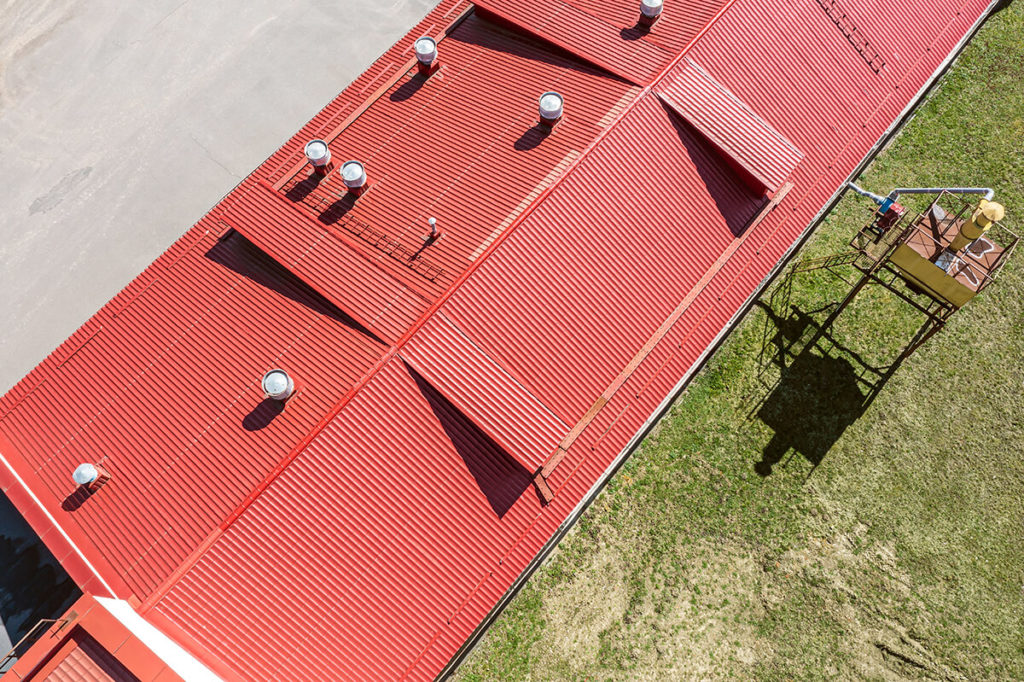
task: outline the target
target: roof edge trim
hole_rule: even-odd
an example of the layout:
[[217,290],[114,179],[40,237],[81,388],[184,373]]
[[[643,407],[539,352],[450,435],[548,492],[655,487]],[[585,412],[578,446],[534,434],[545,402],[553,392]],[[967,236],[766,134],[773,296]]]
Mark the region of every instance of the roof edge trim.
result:
[[172,670],[185,680],[204,682],[222,682],[222,678],[215,674],[205,665],[193,656],[166,634],[146,620],[126,601],[101,597],[96,597],[96,601],[144,645],[148,648]]

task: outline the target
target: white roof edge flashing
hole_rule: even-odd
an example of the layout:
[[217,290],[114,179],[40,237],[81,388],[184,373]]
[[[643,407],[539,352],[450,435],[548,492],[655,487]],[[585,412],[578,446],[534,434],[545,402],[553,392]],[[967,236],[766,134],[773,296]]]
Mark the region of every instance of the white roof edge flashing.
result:
[[100,597],[95,598],[101,605],[178,675],[185,680],[203,682],[223,682],[222,678],[216,675],[178,644],[165,634],[143,618],[127,601]]
[[[10,462],[0,453],[0,460],[17,483],[29,496],[75,553],[108,593],[112,595],[116,594],[100,573],[93,565],[61,525],[40,500],[33,490],[18,473]],[[24,517],[24,512],[17,510]],[[34,533],[39,531],[33,528]]]

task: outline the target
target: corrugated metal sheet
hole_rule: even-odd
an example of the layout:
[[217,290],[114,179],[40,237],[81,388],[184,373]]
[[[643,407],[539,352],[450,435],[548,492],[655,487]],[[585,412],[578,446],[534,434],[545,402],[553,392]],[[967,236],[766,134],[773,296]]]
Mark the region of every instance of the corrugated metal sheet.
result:
[[683,297],[760,208],[763,199],[753,194],[710,146],[662,105],[657,96],[647,95],[530,216],[513,236],[456,292],[443,310],[569,425],[576,423]]
[[727,0],[691,0],[667,5],[660,19],[650,31],[642,31],[636,26],[639,16],[639,3],[606,2],[601,0],[482,0],[476,4],[483,9],[617,75],[640,85],[648,85],[708,23],[725,4]]
[[[446,628],[502,559],[507,547],[530,525],[539,508],[529,476],[436,393],[425,392],[398,359],[382,370],[227,532],[155,608],[200,641],[214,643],[223,658],[235,664],[243,680],[275,679],[285,669],[293,679],[395,679],[403,675],[440,630]],[[269,622],[277,622],[273,648],[256,645]]]
[[328,227],[309,220],[292,209],[269,188],[261,185],[236,192],[224,205],[214,210],[212,214],[231,226],[317,290],[371,332],[390,341],[400,338],[428,307],[429,301],[396,279],[368,257],[349,239]]
[[[807,156],[792,173],[793,190],[754,228],[747,223],[763,206],[710,146],[651,93],[634,100],[635,90],[613,79],[593,80],[593,125],[586,134],[572,127],[572,98],[565,123],[532,151],[578,134],[491,217],[484,198],[472,205],[488,222],[458,254],[474,271],[438,309],[476,348],[466,351],[432,319],[405,345],[434,360],[445,391],[417,378],[396,355],[373,371],[384,348],[289,274],[245,275],[231,255],[209,256],[219,224],[208,218],[1,401],[0,435],[11,441],[15,463],[98,564],[155,604],[147,617],[173,626],[199,655],[212,650],[244,679],[278,679],[283,669],[296,679],[431,678],[437,674],[558,528],[679,379],[687,373],[808,223],[986,7],[984,0],[905,3],[887,10],[894,23],[931,30],[890,31],[878,44],[886,65],[876,72],[817,0],[738,0],[692,48],[690,56]],[[372,96],[398,86],[412,38],[448,26],[467,5],[448,0],[268,161],[219,209],[226,216],[261,183],[287,188],[305,139],[334,132]],[[573,427],[600,396],[606,401],[585,425],[547,481],[556,497],[543,508],[532,490],[530,474],[478,427],[486,421],[521,437],[554,438],[534,399]],[[268,362],[280,360],[300,378],[300,393],[283,414],[251,433],[237,427],[259,402],[255,384]],[[114,481],[75,512],[58,510],[69,472],[82,456],[113,451]],[[473,34],[466,47],[506,55],[506,81],[543,63],[598,79],[598,75],[528,41],[480,47],[488,38]],[[234,211],[235,220],[266,222],[263,240],[273,248],[271,222],[317,218],[264,190],[257,212]],[[459,409],[446,397],[463,371],[482,384],[496,381],[495,364],[504,377],[489,406]],[[185,404],[168,386],[186,372],[214,387]],[[422,275],[379,258],[376,267],[413,292]],[[332,256],[317,255],[322,264],[300,275],[324,293]],[[844,0],[852,17],[877,14],[876,0]],[[500,169],[490,164],[465,190],[495,185]],[[405,118],[377,120],[371,106],[363,115],[400,135]],[[305,440],[295,459],[270,481],[265,474]],[[111,536],[86,541],[86,532],[108,522]],[[579,0],[565,11],[593,11],[598,0]],[[477,139],[451,151],[462,163]],[[587,152],[587,144],[606,125],[615,126]],[[654,61],[636,57],[628,68],[653,68]],[[457,51],[451,36],[442,42],[442,54]],[[570,26],[606,30],[589,19]],[[206,537],[213,542],[187,559]],[[306,258],[287,261],[299,272]],[[546,24],[532,28],[550,39]],[[532,0],[521,12],[540,11]]]
[[[326,134],[338,165],[350,158],[364,163],[371,186],[357,201],[350,200],[337,172],[318,182],[307,167],[274,180],[280,196],[268,196],[268,186],[251,182],[223,204],[225,219],[380,336],[392,341],[400,337],[426,308],[426,303],[440,296],[539,193],[549,186],[602,130],[608,113],[638,90],[540,42],[470,15],[438,42],[440,71],[425,81],[412,66],[378,80],[371,104],[341,129]],[[539,95],[554,88],[566,97],[566,115],[553,135],[544,135],[537,126]],[[428,217],[435,217],[444,235],[439,241],[425,243]]]
[[49,682],[138,682],[138,678],[126,669],[115,656],[96,643],[92,638],[86,636],[66,653],[62,661],[44,678]]
[[571,4],[583,12],[600,18],[616,27],[623,40],[642,40],[655,44],[669,52],[673,58],[688,45],[726,4],[728,0],[671,0],[665,3],[662,14],[652,28],[645,33],[636,32],[636,27],[639,16],[640,1],[610,2],[606,0],[568,0]]
[[[384,347],[356,327],[343,314],[237,236],[218,242],[212,221],[204,220],[98,313],[88,325],[3,398],[0,431],[14,450],[3,455],[17,461],[48,509],[90,555],[97,555],[126,586],[126,593],[143,597],[153,591],[289,452],[384,352]],[[261,374],[276,365],[294,374],[300,392],[281,414],[262,398]],[[87,500],[78,499],[69,474],[82,462],[99,462],[112,473],[112,481]]]
[[506,21],[542,37],[550,42],[623,78],[640,85],[646,85],[670,62],[674,55],[651,41],[625,39],[620,32],[626,27],[618,27],[602,18],[584,11],[565,0],[483,0],[478,6]]
[[655,88],[665,102],[725,154],[728,158],[772,194],[788,179],[803,156],[801,152],[703,68],[689,57],[684,57]]
[[554,414],[470,337],[441,313],[436,313],[403,348],[401,355],[406,362],[511,455],[531,474],[539,470],[569,430],[569,426]]

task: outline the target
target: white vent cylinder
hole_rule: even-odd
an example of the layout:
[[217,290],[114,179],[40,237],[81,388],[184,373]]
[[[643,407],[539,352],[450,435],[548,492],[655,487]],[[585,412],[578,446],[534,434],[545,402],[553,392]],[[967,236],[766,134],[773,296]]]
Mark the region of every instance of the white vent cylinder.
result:
[[640,10],[643,17],[653,20],[659,17],[663,9],[663,0],[641,0]]
[[95,465],[87,463],[83,463],[76,468],[72,475],[72,479],[76,485],[83,486],[89,485],[95,482],[99,477],[99,471]]
[[310,164],[316,167],[320,167],[327,166],[331,160],[331,153],[327,144],[324,140],[318,139],[313,139],[305,145],[305,155]]
[[417,59],[421,64],[428,65],[432,64],[437,58],[437,45],[434,39],[425,36],[418,39],[414,45],[414,49]]
[[360,162],[352,160],[343,164],[340,171],[344,184],[351,190],[360,190],[366,184],[367,178],[364,166]]
[[552,124],[558,121],[562,116],[564,99],[558,92],[550,91],[545,93],[540,97],[539,104],[539,113],[542,123]]
[[293,393],[295,388],[293,380],[284,370],[278,369],[272,369],[263,376],[262,383],[262,388],[266,396],[269,398],[282,401],[288,399]]

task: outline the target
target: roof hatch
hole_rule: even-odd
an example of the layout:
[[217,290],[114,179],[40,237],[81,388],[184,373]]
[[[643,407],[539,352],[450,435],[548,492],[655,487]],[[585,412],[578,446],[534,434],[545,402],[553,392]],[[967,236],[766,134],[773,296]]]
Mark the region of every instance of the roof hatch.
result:
[[443,313],[439,312],[430,318],[401,352],[402,359],[427,381],[482,431],[532,474],[539,472],[571,428],[545,405]]
[[726,161],[744,176],[756,192],[772,195],[784,184],[804,155],[788,140],[701,66],[687,56],[670,70],[655,88],[661,99],[710,142],[725,157]]

